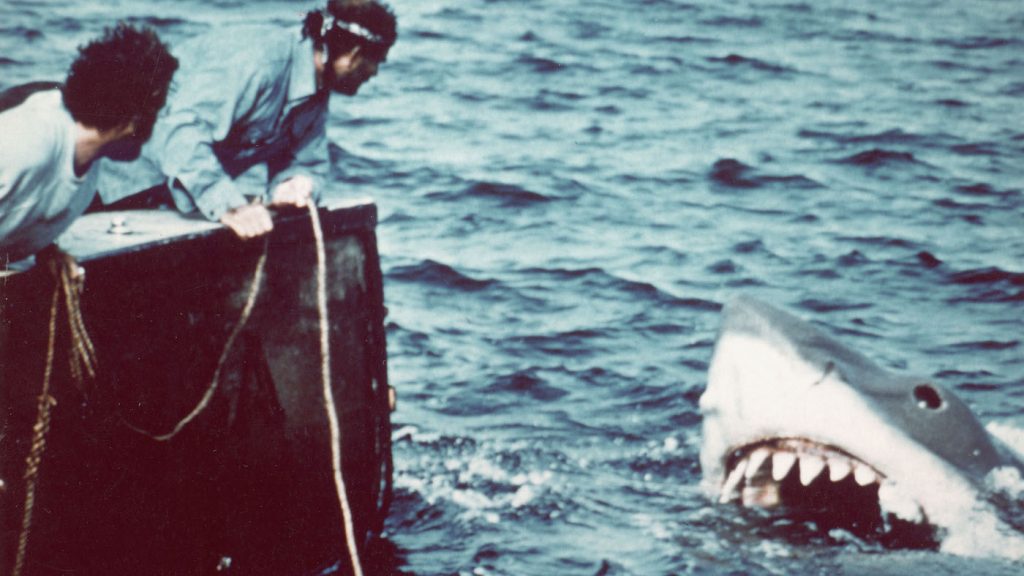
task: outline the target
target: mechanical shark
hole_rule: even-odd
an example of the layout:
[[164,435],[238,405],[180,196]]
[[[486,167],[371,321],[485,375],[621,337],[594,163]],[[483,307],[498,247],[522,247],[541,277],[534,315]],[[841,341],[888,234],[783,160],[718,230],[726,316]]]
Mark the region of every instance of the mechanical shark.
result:
[[[699,401],[704,420],[701,459],[705,490],[717,501],[806,518],[827,529],[841,528],[893,547],[945,548],[947,538],[954,553],[980,554],[1024,554],[1024,535],[1002,521],[984,492],[995,474],[1012,474],[1020,483],[1022,458],[986,430],[965,403],[946,387],[925,379],[888,372],[804,320],[757,300],[742,297],[724,306],[722,323],[709,369],[707,388]],[[969,534],[980,529],[989,529],[981,546]]]

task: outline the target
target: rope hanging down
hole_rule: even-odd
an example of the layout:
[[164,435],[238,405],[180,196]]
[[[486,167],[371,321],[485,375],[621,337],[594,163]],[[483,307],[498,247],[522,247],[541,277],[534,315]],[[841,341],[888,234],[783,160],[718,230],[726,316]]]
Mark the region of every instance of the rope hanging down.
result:
[[254,271],[246,303],[224,346],[210,384],[202,397],[190,413],[180,420],[169,432],[162,434],[154,434],[123,420],[126,425],[136,431],[157,441],[164,442],[171,440],[207,408],[218,387],[221,372],[228,358],[235,341],[242,331],[251,315],[257,301],[267,258],[269,238],[265,238],[261,255]]
[[332,466],[335,486],[344,523],[344,530],[354,576],[362,576],[361,564],[355,539],[353,522],[342,471],[341,452],[341,433],[331,385],[331,378],[328,311],[326,285],[326,256],[322,229],[315,204],[310,203],[309,208],[316,244],[318,265],[317,270],[317,298],[320,323],[320,336],[322,380],[324,399],[331,437]]
[[82,277],[78,272],[78,265],[72,260],[66,260],[59,254],[55,254],[50,262],[51,270],[57,278],[51,303],[46,360],[42,388],[38,399],[36,423],[33,427],[33,436],[29,454],[26,460],[25,483],[25,499],[23,510],[22,524],[12,576],[22,576],[31,528],[40,468],[50,426],[51,410],[58,403],[50,392],[56,343],[57,321],[61,292],[63,291],[69,327],[70,344],[69,349],[70,372],[79,388],[84,388],[84,371],[91,377],[95,377],[96,353],[82,318],[79,298],[82,285]]
[[[342,471],[341,452],[341,431],[331,384],[331,378],[326,277],[326,256],[322,228],[316,206],[310,202],[309,211],[317,250],[317,300],[320,324],[321,371],[325,409],[327,415],[331,440],[332,472],[343,521],[346,543],[352,564],[354,576],[362,576],[361,564],[355,539],[353,520]],[[125,421],[129,427],[158,441],[169,441],[207,408],[218,386],[220,374],[236,338],[241,332],[249,318],[257,300],[267,258],[269,238],[264,241],[263,250],[253,275],[248,299],[240,317],[229,337],[222,352],[211,382],[203,396],[190,413],[177,423],[169,433],[158,435],[152,434]]]

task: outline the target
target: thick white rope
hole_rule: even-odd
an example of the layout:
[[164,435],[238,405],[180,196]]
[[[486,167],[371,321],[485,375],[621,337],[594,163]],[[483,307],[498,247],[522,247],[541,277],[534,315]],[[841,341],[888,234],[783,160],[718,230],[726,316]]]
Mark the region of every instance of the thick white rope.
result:
[[317,297],[320,325],[320,336],[322,380],[324,401],[330,430],[332,462],[334,481],[344,523],[346,541],[352,565],[354,576],[362,576],[362,570],[355,538],[351,511],[342,472],[341,449],[341,432],[331,385],[331,377],[327,297],[326,256],[322,229],[316,206],[310,202],[309,208],[316,245],[318,265],[317,270]]

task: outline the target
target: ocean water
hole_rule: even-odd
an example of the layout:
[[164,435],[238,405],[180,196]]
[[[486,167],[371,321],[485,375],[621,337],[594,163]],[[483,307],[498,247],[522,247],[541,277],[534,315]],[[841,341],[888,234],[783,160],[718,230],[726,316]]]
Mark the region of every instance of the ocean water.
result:
[[[849,572],[912,573],[945,561],[961,572],[974,565],[938,554],[917,557],[791,525],[765,526],[708,501],[699,489],[700,397],[723,303],[740,293],[756,296],[812,320],[889,369],[926,376],[957,390],[986,423],[1019,436],[1024,424],[1024,9],[1018,0],[713,1],[709,0],[394,0],[401,37],[379,75],[354,98],[334,97],[330,129],[335,178],[330,194],[375,197],[381,214],[378,231],[385,282],[390,377],[399,394],[394,420],[395,498],[381,550],[383,573],[480,575],[834,573],[834,559],[844,557]],[[5,0],[0,4],[0,89],[29,80],[61,78],[77,46],[120,18],[151,24],[171,43],[205,30],[256,21],[295,26],[312,2]]]

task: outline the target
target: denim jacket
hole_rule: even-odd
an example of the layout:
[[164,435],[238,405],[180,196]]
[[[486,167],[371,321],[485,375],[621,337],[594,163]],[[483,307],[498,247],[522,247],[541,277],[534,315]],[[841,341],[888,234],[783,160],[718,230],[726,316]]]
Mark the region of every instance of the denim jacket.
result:
[[268,193],[279,183],[300,173],[312,178],[319,193],[330,169],[326,132],[329,92],[317,90],[311,40],[303,39],[297,30],[247,26],[215,31],[182,43],[175,53],[180,63],[167,102],[139,159],[130,163],[103,161],[98,191],[106,204],[160,184],[168,184],[178,210],[186,213],[197,209],[207,218],[216,222],[227,211],[247,203],[239,175],[259,163],[267,166]]

